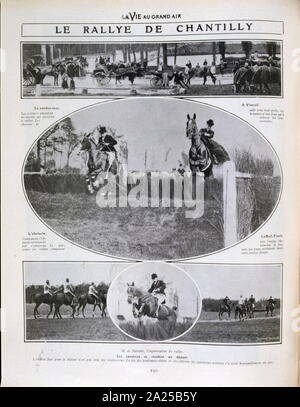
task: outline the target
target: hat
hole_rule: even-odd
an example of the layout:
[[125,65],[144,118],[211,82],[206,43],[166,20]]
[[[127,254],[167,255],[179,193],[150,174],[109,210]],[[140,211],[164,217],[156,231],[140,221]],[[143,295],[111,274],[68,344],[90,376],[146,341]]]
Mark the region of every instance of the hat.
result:
[[209,126],[213,126],[214,125],[214,121],[211,119],[210,118],[207,122],[208,127]]
[[157,278],[157,274],[153,273],[151,276],[152,280],[153,279]]

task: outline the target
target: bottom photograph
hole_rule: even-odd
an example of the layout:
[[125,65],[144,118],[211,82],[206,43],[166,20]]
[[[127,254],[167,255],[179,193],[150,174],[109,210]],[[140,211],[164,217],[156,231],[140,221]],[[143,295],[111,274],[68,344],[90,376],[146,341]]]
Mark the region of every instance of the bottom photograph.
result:
[[172,342],[189,343],[253,345],[281,343],[282,275],[282,264],[227,264],[143,262],[136,263],[82,262],[23,262],[24,294],[24,340],[32,342],[121,342],[125,341],[154,342]]

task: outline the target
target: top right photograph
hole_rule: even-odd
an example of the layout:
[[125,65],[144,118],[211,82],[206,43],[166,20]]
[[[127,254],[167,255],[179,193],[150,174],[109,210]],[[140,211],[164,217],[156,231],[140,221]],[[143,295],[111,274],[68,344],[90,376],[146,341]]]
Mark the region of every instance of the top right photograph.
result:
[[146,96],[217,97],[229,96],[242,97],[249,96],[282,97],[282,45],[281,41],[260,41],[179,42],[175,43],[86,43],[22,43],[23,80],[22,97],[78,98]]

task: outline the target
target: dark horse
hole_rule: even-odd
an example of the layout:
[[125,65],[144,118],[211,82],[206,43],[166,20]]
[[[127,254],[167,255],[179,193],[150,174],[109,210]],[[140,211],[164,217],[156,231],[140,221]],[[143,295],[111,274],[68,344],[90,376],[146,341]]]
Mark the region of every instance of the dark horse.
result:
[[72,312],[71,317],[74,318],[75,316],[75,312],[78,301],[75,296],[74,300],[72,295],[68,293],[56,293],[54,297],[54,304],[55,308],[53,318],[57,317],[58,319],[62,319],[62,316],[60,312],[60,307],[63,305],[69,306],[72,308]]
[[39,317],[40,315],[38,311],[39,306],[43,303],[48,304],[50,307],[49,313],[47,314],[47,318],[49,317],[53,309],[54,298],[55,296],[54,295],[52,296],[49,294],[37,293],[36,295],[35,293],[30,301],[35,303],[34,312],[33,310],[34,317],[35,319]]
[[44,67],[40,67],[36,66],[29,61],[25,66],[23,70],[23,75],[25,78],[27,70],[33,76],[35,85],[39,85],[37,84],[43,85],[44,78],[48,75],[53,76],[54,80],[54,85],[58,85],[58,81],[59,73],[60,73],[59,68],[57,64],[53,64],[52,66]]
[[228,319],[230,319],[231,315],[231,309],[230,305],[228,306],[226,306],[222,301],[219,305],[218,310],[219,320],[222,320],[222,317],[224,313],[227,313],[228,315]]
[[274,303],[267,302],[266,307],[266,317],[273,316],[273,314],[275,307]]
[[240,321],[244,321],[247,317],[247,310],[245,305],[241,305],[237,304],[235,308],[235,319],[239,318]]
[[85,319],[85,316],[84,311],[87,304],[93,305],[93,316],[94,318],[94,313],[97,306],[98,306],[100,311],[101,311],[101,316],[102,318],[106,317],[107,295],[106,293],[98,293],[99,300],[97,300],[94,296],[89,294],[84,294],[78,297],[77,317],[79,315],[79,311],[81,307],[82,315]]
[[134,283],[130,284],[127,284],[127,293],[128,295],[127,300],[129,304],[132,304],[132,310],[134,318],[140,318],[144,316],[147,316],[151,318],[156,318],[159,320],[166,320],[171,322],[171,329],[174,331],[177,319],[176,307],[172,308],[164,304],[160,305],[158,312],[157,317],[155,316],[155,312],[157,308],[157,299],[153,295],[148,293],[144,293],[141,289],[137,288]]
[[236,93],[245,92],[255,91],[258,87],[262,94],[265,88],[268,93],[272,93],[271,92],[269,85],[273,83],[281,86],[281,69],[278,67],[262,65],[255,70],[251,67],[242,67],[238,68],[234,74],[234,87]]

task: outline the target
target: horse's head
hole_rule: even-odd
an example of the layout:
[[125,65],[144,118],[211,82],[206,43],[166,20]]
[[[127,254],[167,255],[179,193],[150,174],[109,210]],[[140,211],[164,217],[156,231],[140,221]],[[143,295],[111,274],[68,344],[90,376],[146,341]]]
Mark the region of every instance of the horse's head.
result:
[[142,291],[138,288],[135,285],[133,281],[130,285],[130,283],[127,283],[127,293],[128,295],[127,300],[129,304],[133,304],[137,302],[138,300],[142,295]]
[[187,114],[187,118],[186,131],[186,136],[191,140],[192,140],[199,134],[198,129],[196,122],[196,114],[193,115],[193,118],[191,118],[189,114]]

